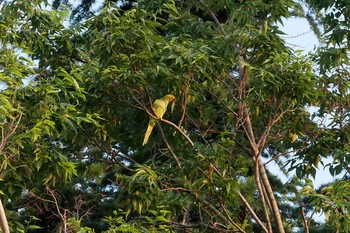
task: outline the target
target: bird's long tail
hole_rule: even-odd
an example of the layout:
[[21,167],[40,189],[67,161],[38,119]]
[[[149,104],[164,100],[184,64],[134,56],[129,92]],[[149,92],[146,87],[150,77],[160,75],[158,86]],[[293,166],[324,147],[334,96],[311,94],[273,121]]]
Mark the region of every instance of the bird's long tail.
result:
[[144,138],[142,145],[144,146],[148,141],[149,138],[152,131],[154,127],[155,123],[150,122],[148,125]]

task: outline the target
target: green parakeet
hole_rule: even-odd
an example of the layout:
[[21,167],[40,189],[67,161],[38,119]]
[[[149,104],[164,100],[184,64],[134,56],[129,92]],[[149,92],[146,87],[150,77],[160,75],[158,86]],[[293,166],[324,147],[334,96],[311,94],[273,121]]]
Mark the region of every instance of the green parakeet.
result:
[[[171,95],[172,94],[168,94],[162,98],[155,100],[153,107],[154,112],[158,118],[162,118],[166,111],[169,103],[172,102],[171,111],[172,112],[173,112],[175,101],[176,100],[175,96]],[[143,144],[141,145],[145,145],[148,141],[150,135],[157,121],[157,120],[151,117],[150,118],[146,132],[144,137]]]

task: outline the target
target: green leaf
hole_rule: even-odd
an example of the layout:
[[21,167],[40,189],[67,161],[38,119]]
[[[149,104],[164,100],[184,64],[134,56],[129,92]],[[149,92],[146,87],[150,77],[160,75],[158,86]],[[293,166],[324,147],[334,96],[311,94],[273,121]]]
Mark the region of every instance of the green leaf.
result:
[[36,225],[29,225],[28,229],[42,229],[44,228]]

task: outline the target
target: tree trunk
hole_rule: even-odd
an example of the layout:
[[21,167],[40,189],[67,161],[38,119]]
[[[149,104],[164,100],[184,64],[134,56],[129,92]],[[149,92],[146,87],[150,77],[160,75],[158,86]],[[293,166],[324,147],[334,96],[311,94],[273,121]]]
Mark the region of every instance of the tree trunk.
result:
[[271,204],[272,209],[271,210],[273,214],[277,225],[277,229],[279,233],[285,233],[284,226],[283,228],[283,223],[279,209],[279,208],[269,181],[265,170],[265,167],[262,161],[260,156],[257,157],[259,165],[260,176],[263,184],[267,193],[267,195]]
[[9,228],[5,212],[4,207],[0,198],[0,220],[1,228],[3,232],[4,233],[10,233]]

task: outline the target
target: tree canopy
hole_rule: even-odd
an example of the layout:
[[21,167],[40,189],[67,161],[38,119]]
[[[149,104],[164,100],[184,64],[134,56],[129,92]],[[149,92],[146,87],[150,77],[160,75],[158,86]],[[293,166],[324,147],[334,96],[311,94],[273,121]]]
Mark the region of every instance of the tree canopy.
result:
[[[83,1],[77,6],[68,1],[20,1],[0,2],[0,116],[1,120],[0,163],[0,219],[2,232],[271,232],[350,232],[350,200],[349,165],[350,161],[349,100],[349,8],[346,1],[276,0],[216,1],[204,0],[182,1],[169,0],[151,1],[105,1],[93,10],[94,1]],[[297,50],[288,44],[280,27],[284,19],[305,18],[322,45],[307,54]],[[176,97],[174,112],[168,110],[161,119],[154,109],[154,101],[169,94]],[[316,188],[311,180],[318,172],[328,172],[333,176],[344,174],[343,178]],[[142,144],[148,121],[153,118],[157,121],[147,144]],[[270,163],[276,163],[280,174],[286,174],[289,179],[286,183],[265,167]],[[324,224],[313,216],[321,212],[325,217]]]

